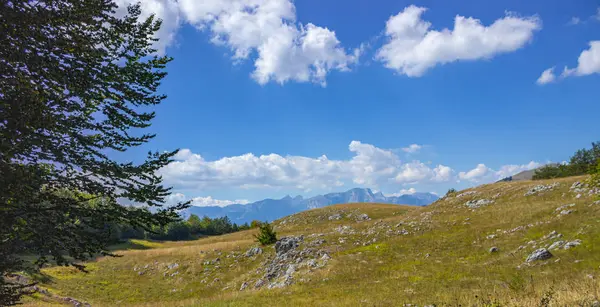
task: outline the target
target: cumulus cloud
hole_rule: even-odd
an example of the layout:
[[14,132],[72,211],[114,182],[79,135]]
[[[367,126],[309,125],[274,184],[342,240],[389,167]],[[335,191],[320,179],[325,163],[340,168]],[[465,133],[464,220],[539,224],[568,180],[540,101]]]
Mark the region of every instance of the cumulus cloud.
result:
[[377,51],[376,58],[384,63],[386,67],[411,77],[419,77],[434,66],[462,60],[475,60],[492,58],[498,54],[512,52],[521,48],[532,39],[534,32],[541,29],[541,21],[536,17],[520,17],[510,13],[488,26],[483,25],[480,20],[471,17],[455,16],[454,29],[444,29],[440,31],[431,29],[432,24],[422,19],[422,14],[428,9],[411,5],[396,15],[390,17],[386,24],[385,33],[389,41]]
[[530,170],[537,168],[542,165],[539,162],[532,161],[527,164],[519,165],[505,165],[500,167],[499,170],[494,170],[488,167],[484,164],[479,164],[473,169],[466,172],[460,172],[458,175],[458,179],[472,182],[476,183],[496,181],[506,177],[511,176],[523,171]]
[[538,85],[542,85],[550,83],[555,81],[556,79],[556,77],[554,73],[554,67],[547,69],[546,70],[542,72],[541,76],[538,78],[536,82]]
[[[585,76],[600,73],[600,41],[591,41],[589,44],[589,48],[585,50],[579,55],[577,67],[571,68],[565,67],[559,78],[562,79],[575,76]],[[538,84],[545,84],[551,82],[553,82],[558,79],[553,72],[554,68],[546,69],[537,81]]]
[[412,154],[417,153],[422,149],[422,145],[414,144],[412,144],[407,147],[402,148],[403,151],[407,153],[411,153]]
[[357,141],[352,141],[347,148],[354,155],[348,160],[333,160],[324,155],[316,158],[297,156],[283,156],[276,154],[256,156],[251,153],[209,161],[187,149],[181,150],[175,157],[176,161],[161,169],[160,173],[167,184],[172,185],[179,189],[197,189],[221,187],[238,188],[271,188],[322,189],[342,186],[350,183],[374,187],[387,184],[421,182],[441,182],[451,180],[453,171],[450,167],[442,165],[431,168],[420,161],[402,162],[398,156],[390,150],[382,149],[375,146]]
[[401,189],[398,193],[386,194],[384,195],[387,197],[395,196],[396,197],[404,195],[411,195],[417,193],[417,190],[414,188],[412,187],[408,189]]
[[191,199],[191,205],[194,206],[204,207],[211,206],[217,206],[222,207],[234,204],[247,204],[250,202],[244,199],[232,200],[223,200],[215,199],[210,196],[204,197],[200,197],[188,198],[185,194],[179,193],[173,193],[168,196],[165,200],[166,205],[174,205],[178,203],[187,201]]
[[257,54],[254,64],[255,69],[251,76],[259,83],[264,84],[273,81],[283,84],[288,81],[313,82],[326,85],[326,75],[332,70],[345,71],[358,60],[361,48],[348,52],[342,47],[334,31],[309,23],[305,24],[297,23],[295,6],[291,0],[233,0],[229,1],[213,0],[202,1],[190,0],[178,0],[186,21],[200,29],[209,31],[212,36],[211,40],[214,44],[226,46],[232,51],[234,60],[239,61],[249,59],[253,52]]
[[578,66],[569,70],[566,66],[562,74],[562,77],[577,76],[583,76],[590,75],[596,73],[600,73],[600,41],[591,41],[589,44],[589,49],[583,51],[580,55],[578,59]]
[[469,171],[465,172],[460,172],[458,176],[462,180],[466,180],[476,182],[485,177],[493,171],[484,164],[478,164],[475,168]]

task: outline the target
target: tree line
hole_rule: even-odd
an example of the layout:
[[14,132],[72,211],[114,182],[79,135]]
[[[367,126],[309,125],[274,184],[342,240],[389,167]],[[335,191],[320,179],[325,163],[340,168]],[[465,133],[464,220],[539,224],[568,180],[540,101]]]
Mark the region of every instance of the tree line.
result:
[[250,224],[246,223],[240,225],[233,223],[227,216],[215,218],[211,218],[207,216],[201,218],[193,214],[186,220],[175,221],[164,225],[152,225],[148,230],[141,228],[137,228],[128,224],[123,224],[113,223],[109,226],[110,230],[111,243],[117,243],[125,240],[132,239],[166,240],[170,241],[189,240],[204,236],[215,235],[219,235],[241,231],[259,227],[262,223],[259,221],[252,221]]
[[536,170],[533,176],[533,180],[560,178],[565,177],[576,176],[594,173],[600,161],[600,142],[592,142],[592,147],[589,149],[584,148],[576,151],[574,155],[569,159],[568,163],[562,164],[553,164],[544,166]]

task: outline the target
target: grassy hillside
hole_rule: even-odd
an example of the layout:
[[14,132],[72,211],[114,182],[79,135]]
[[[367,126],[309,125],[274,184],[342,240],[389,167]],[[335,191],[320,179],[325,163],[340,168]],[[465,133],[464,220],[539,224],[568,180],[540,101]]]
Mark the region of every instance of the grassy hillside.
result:
[[[501,182],[458,192],[426,207],[366,204],[339,205],[303,212],[274,222],[278,236],[305,236],[291,259],[276,258],[274,247],[267,247],[261,254],[250,256],[244,254],[255,245],[252,237],[254,230],[185,242],[132,242],[119,258],[102,258],[87,264],[90,273],[82,273],[72,268],[54,267],[43,270],[50,278],[40,285],[54,295],[75,298],[95,306],[267,306],[325,305],[346,306],[400,306],[407,304],[447,306],[592,306],[600,297],[600,204],[586,191],[570,189],[575,181],[583,181],[585,176],[553,180],[537,181]],[[548,247],[556,241],[577,242],[550,251],[553,258],[526,263],[526,258],[536,249]],[[287,272],[259,287],[254,285],[265,276],[265,269],[270,266]],[[34,306],[62,302],[41,294],[27,300],[27,305]],[[540,192],[528,193],[536,184],[554,187]]]

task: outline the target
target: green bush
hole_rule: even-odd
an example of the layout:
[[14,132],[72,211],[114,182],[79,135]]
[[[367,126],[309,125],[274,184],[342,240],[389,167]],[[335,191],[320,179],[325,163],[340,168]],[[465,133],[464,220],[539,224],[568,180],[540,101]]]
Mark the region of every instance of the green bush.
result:
[[259,234],[254,236],[261,245],[268,245],[273,244],[277,241],[276,232],[275,232],[270,224],[266,222],[259,224]]
[[447,191],[446,196],[452,195],[450,194],[454,194],[458,191],[456,189],[452,188],[451,188]]

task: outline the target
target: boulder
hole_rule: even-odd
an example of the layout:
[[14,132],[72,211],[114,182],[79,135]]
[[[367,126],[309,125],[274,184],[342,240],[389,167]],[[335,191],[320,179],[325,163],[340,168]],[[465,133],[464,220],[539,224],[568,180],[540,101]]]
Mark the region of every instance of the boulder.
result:
[[262,254],[263,250],[262,248],[258,247],[252,247],[254,248],[250,248],[245,254],[246,257],[251,257],[257,255]]
[[577,246],[581,244],[581,240],[578,239],[574,241],[568,242],[564,245],[564,249],[569,249]]
[[548,250],[544,248],[541,248],[536,250],[527,257],[526,262],[531,262],[539,260],[545,260],[549,259],[553,257],[553,254],[548,251]]

